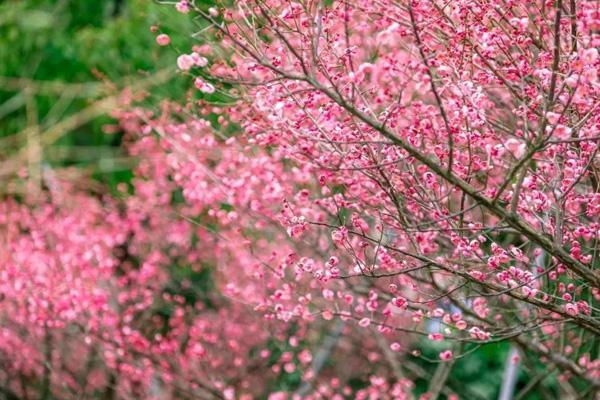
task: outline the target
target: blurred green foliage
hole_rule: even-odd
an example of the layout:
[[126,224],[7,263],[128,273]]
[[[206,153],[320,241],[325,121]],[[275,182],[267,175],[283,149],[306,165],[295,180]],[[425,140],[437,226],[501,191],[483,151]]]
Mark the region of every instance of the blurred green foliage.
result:
[[[8,0],[0,3],[0,139],[14,136],[0,151],[0,160],[6,160],[20,147],[26,145],[16,137],[29,126],[36,124],[41,132],[109,95],[141,79],[150,77],[162,70],[170,70],[175,78],[175,59],[178,52],[189,51],[191,44],[190,35],[195,31],[192,18],[184,18],[171,6],[158,4],[149,0]],[[51,166],[89,166],[96,177],[111,185],[129,178],[132,164],[119,152],[120,134],[106,135],[101,128],[112,121],[108,116],[99,116],[63,133],[51,147],[43,149],[43,162]],[[183,98],[188,82],[184,79],[171,79],[167,82],[152,87],[146,100],[152,108],[157,108],[160,100]],[[155,34],[150,29],[154,24],[160,31],[172,35],[172,44],[164,48],[155,45]]]

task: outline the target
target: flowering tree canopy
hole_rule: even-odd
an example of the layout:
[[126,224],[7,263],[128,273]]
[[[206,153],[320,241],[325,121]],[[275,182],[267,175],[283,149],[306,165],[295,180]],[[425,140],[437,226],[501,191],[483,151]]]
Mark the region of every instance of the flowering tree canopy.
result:
[[[22,399],[42,392],[43,398],[94,397],[109,398],[344,399],[478,398],[477,394],[449,379],[453,367],[490,343],[509,342],[513,348],[507,364],[527,366],[531,379],[557,370],[562,391],[593,397],[600,386],[599,336],[600,268],[599,79],[600,16],[597,3],[590,1],[376,0],[243,0],[210,8],[189,0],[175,4],[182,18],[197,18],[204,45],[191,45],[172,63],[190,83],[189,98],[165,102],[159,113],[126,102],[114,113],[126,135],[126,149],[140,159],[131,190],[123,188],[122,199],[102,199],[58,185],[34,205],[5,200],[0,217],[2,236],[0,359],[5,392]],[[434,365],[432,376],[412,360],[421,359]],[[169,46],[169,35],[157,32],[157,44]],[[425,379],[429,384],[417,395],[415,380]]]

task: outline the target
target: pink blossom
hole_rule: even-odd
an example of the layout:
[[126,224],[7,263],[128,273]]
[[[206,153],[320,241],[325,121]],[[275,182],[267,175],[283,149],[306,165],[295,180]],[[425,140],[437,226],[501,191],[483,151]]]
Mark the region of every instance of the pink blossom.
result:
[[190,70],[195,64],[193,57],[189,55],[185,54],[183,54],[177,58],[177,64],[180,69],[184,71]]
[[181,0],[177,2],[175,6],[178,12],[185,14],[187,14],[190,10],[190,5],[188,1],[186,0]]
[[201,92],[209,94],[214,93],[215,89],[213,85],[207,82],[206,82],[200,78],[196,78],[194,82],[196,88],[200,90]]
[[564,306],[566,313],[572,316],[576,316],[579,314],[579,310],[577,304],[571,303],[566,303]]
[[442,334],[438,333],[432,333],[428,335],[428,338],[433,341],[443,341],[444,337]]
[[526,144],[516,139],[512,138],[509,138],[504,144],[504,145],[513,156],[518,159],[522,157],[525,153],[526,149]]
[[171,41],[170,37],[166,34],[159,34],[156,38],[156,43],[160,46],[165,46],[169,45]]
[[365,328],[369,326],[371,322],[371,320],[369,318],[365,317],[360,320],[358,324],[362,327]]
[[401,345],[398,343],[396,342],[392,342],[390,346],[390,349],[395,352],[399,352],[401,349]]
[[590,65],[595,63],[595,62],[598,58],[598,51],[596,48],[592,47],[584,50],[582,55],[582,59],[585,64]]
[[453,355],[452,351],[448,350],[444,351],[439,353],[439,358],[443,361],[448,361],[452,359]]
[[463,320],[458,320],[455,325],[457,329],[462,330],[466,329],[467,325],[467,322]]
[[207,65],[208,64],[208,60],[204,57],[199,55],[198,53],[194,51],[190,55],[193,60],[194,64],[195,65],[199,67],[203,67]]

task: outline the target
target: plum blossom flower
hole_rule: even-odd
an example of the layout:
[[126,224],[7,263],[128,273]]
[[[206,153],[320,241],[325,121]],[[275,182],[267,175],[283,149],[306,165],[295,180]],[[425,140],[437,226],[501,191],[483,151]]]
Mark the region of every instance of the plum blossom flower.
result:
[[458,320],[455,325],[457,329],[462,330],[466,329],[467,325],[467,322],[463,320]]
[[186,0],[182,0],[175,4],[175,6],[176,10],[181,13],[186,14],[190,11],[190,5],[188,1]]
[[156,37],[156,43],[160,46],[166,46],[170,44],[171,40],[168,34],[161,34]]
[[579,314],[579,310],[577,304],[571,303],[566,303],[564,306],[565,312],[570,315],[572,316],[576,316]]
[[205,81],[198,77],[198,78],[195,79],[194,83],[197,89],[198,89],[202,92],[208,94],[214,93],[215,89],[213,85]]
[[596,48],[592,47],[592,48],[587,49],[583,52],[582,57],[583,62],[588,65],[592,64],[598,59],[598,55],[599,55],[598,51]]
[[392,304],[397,307],[401,309],[406,309],[408,305],[408,302],[406,298],[399,296],[392,299]]
[[452,359],[453,355],[452,351],[448,350],[444,351],[439,353],[439,358],[443,361],[448,361]]
[[204,57],[199,54],[195,51],[190,54],[194,62],[194,65],[198,67],[203,67],[207,65],[208,64],[208,60]]
[[433,341],[443,341],[444,337],[442,334],[438,333],[430,333],[428,336],[429,339]]
[[526,144],[514,138],[509,138],[504,144],[504,145],[509,152],[512,153],[515,158],[521,158],[525,153],[526,148]]
[[553,112],[547,112],[546,115],[546,117],[549,123],[552,124],[556,124],[559,120],[561,116],[560,114]]
[[555,127],[554,131],[554,135],[558,138],[562,140],[570,139],[572,130],[568,127],[564,125],[560,124]]
[[187,54],[183,54],[177,58],[177,64],[178,68],[184,71],[188,71],[189,70],[193,67],[195,63],[193,57]]
[[348,236],[348,231],[346,227],[341,227],[340,229],[336,230],[333,231],[331,236],[334,243],[338,245],[339,246],[343,245],[345,240],[347,240]]
[[369,318],[365,317],[360,320],[358,324],[362,327],[365,328],[369,326],[371,322],[371,320]]

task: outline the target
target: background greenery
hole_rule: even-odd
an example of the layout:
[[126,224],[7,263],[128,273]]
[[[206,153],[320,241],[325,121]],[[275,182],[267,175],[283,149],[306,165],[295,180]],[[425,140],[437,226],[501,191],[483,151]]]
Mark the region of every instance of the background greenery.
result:
[[[175,78],[175,56],[179,50],[188,51],[190,46],[189,35],[194,31],[191,18],[182,18],[172,7],[158,4],[149,0],[11,0],[0,3],[0,161],[10,160],[27,147],[33,139],[32,130],[42,139],[41,162],[47,167],[75,165],[111,186],[120,181],[127,180],[132,163],[119,149],[120,134],[106,135],[102,128],[112,121],[103,112],[103,102],[128,85],[145,85],[150,93],[146,100],[150,106],[157,106],[160,99],[182,97],[185,93],[186,80]],[[149,30],[155,24],[161,32],[178,34],[172,36],[172,45],[164,48],[157,46],[154,40],[156,34]],[[51,140],[45,141],[43,135],[54,130]],[[151,84],[156,75],[162,77],[159,84]],[[73,122],[64,129],[65,121]]]
[[[158,4],[150,0],[11,0],[0,3],[0,166],[0,195],[4,196],[16,190],[6,182],[27,156],[19,160],[19,155],[27,155],[32,146],[39,146],[38,162],[48,168],[56,169],[66,166],[75,166],[78,172],[92,176],[102,190],[111,190],[119,182],[127,181],[131,176],[131,169],[135,162],[122,153],[120,146],[121,136],[118,132],[107,135],[103,128],[112,122],[101,105],[128,85],[146,84],[161,76],[158,84],[147,87],[149,95],[145,100],[149,107],[158,108],[161,99],[183,99],[189,82],[181,78],[175,79],[175,57],[178,52],[190,50],[190,36],[194,31],[193,18],[184,18],[171,7]],[[509,345],[505,343],[484,346],[465,359],[458,360],[448,382],[453,389],[471,392],[472,398],[492,399],[497,397]],[[556,398],[556,378],[548,374],[543,377],[541,386],[525,395],[524,399]],[[210,289],[210,277],[196,276],[191,271],[180,270],[180,274],[173,277],[173,291],[180,291],[177,281],[186,278],[198,283],[200,296]],[[272,389],[295,390],[301,383],[298,374],[282,374]],[[432,377],[437,365],[429,363],[418,357],[409,357],[406,363]],[[154,25],[172,37],[172,45],[163,49],[155,44],[155,34],[149,28]],[[533,379],[522,367],[517,392]],[[419,394],[427,390],[429,378],[415,378]],[[435,359],[439,350],[431,347],[426,340],[424,356]],[[285,344],[273,342],[274,355],[286,350]],[[357,388],[366,383],[366,376],[360,375],[353,382]],[[185,292],[184,296],[196,298],[199,294]],[[540,362],[534,370],[545,371]]]

